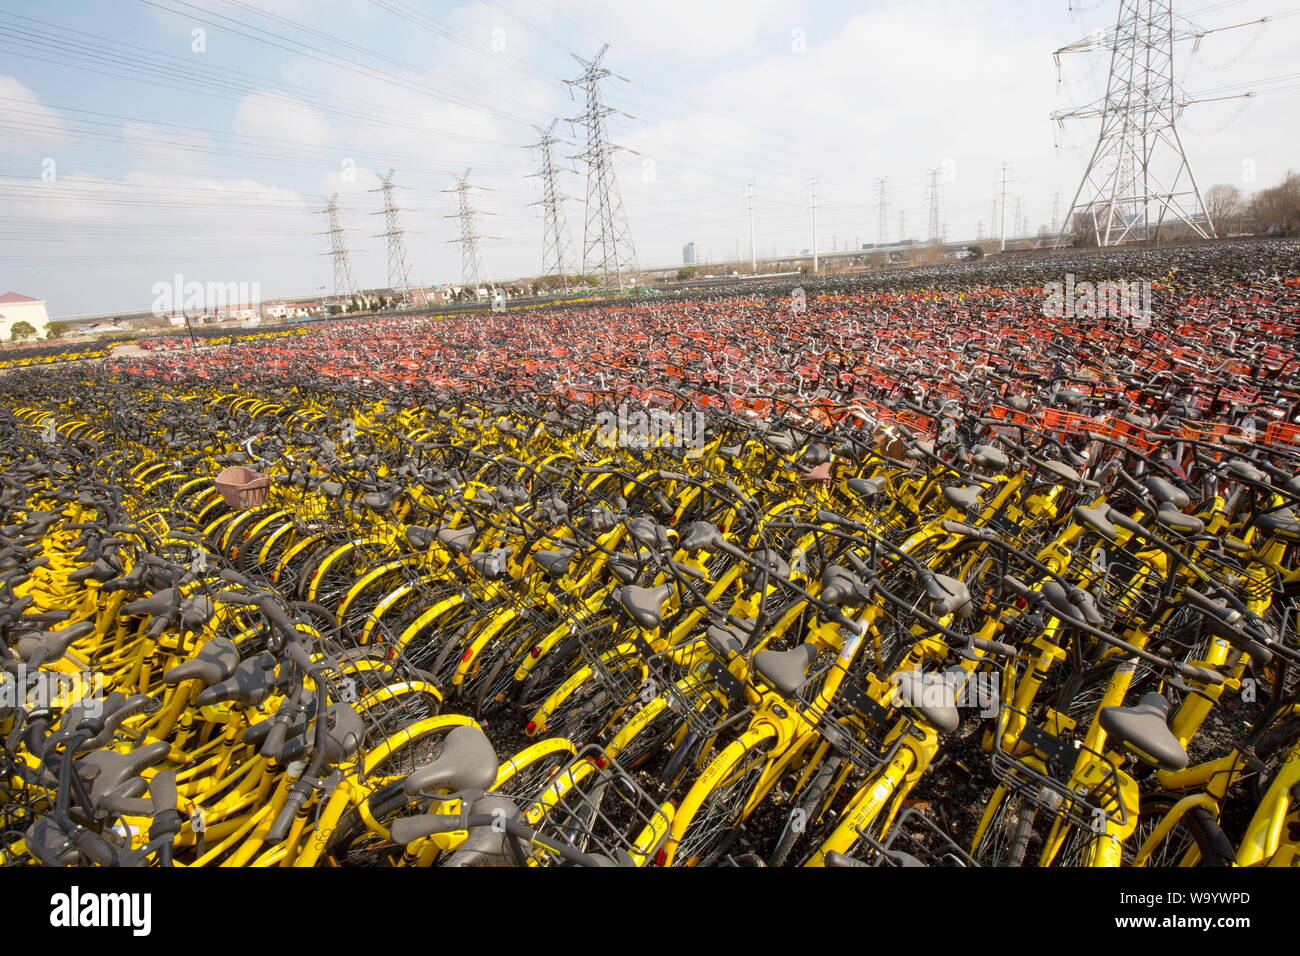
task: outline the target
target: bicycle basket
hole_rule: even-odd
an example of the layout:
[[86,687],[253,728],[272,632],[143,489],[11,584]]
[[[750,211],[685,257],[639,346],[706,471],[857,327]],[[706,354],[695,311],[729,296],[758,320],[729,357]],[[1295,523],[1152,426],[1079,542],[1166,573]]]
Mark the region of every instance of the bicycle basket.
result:
[[858,832],[869,848],[861,861],[873,866],[892,867],[911,865],[910,857],[929,867],[967,868],[980,866],[971,856],[923,812],[914,807],[907,809],[899,816],[881,842],[862,831]]
[[754,708],[744,701],[743,685],[728,669],[725,663],[711,654],[694,660],[684,674],[680,665],[674,663],[673,658],[682,652],[674,649],[651,656],[647,661],[650,681],[666,698],[669,709],[683,720],[691,734],[702,740],[710,738],[745,719]]
[[535,830],[532,859],[539,865],[558,865],[563,859],[547,846],[548,839],[565,843],[591,855],[600,855],[615,861],[626,860],[630,854],[645,857],[654,852],[656,846],[647,844],[646,837],[653,835],[652,843],[660,842],[667,832],[669,822],[658,804],[622,767],[599,746],[589,745],[578,752],[568,765],[549,780],[541,792],[524,804],[526,817]]
[[243,510],[259,506],[266,502],[271,484],[270,478],[244,466],[231,466],[223,470],[216,478],[214,484],[229,507],[236,510]]
[[[1083,744],[1082,736],[1067,731],[1057,735],[1037,725],[1027,713],[1005,703],[995,738],[995,747],[991,760],[993,776],[1010,790],[1076,826],[1092,832],[1099,832],[1106,823],[1119,827],[1126,825],[1127,815],[1121,798],[1118,771],[1103,755]],[[1101,775],[1095,784],[1070,786],[1076,764],[1082,754],[1091,755],[1090,765]],[[1003,723],[1014,716],[1024,722],[1011,751],[1003,747]],[[1021,744],[1030,748],[1026,753],[1016,754]]]

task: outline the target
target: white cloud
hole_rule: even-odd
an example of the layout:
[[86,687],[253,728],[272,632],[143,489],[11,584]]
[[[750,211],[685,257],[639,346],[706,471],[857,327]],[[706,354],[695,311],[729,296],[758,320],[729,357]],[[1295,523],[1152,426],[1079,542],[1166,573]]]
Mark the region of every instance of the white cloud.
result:
[[[42,104],[39,98],[30,88],[13,76],[0,75],[0,122],[18,127],[21,131],[16,138],[23,143],[48,145],[66,143],[68,139],[67,130],[62,114]],[[9,136],[13,138],[14,132],[10,131]]]
[[232,125],[233,131],[241,135],[261,137],[320,147],[327,146],[330,138],[330,125],[323,113],[302,101],[280,94],[268,92],[258,92],[241,99]]

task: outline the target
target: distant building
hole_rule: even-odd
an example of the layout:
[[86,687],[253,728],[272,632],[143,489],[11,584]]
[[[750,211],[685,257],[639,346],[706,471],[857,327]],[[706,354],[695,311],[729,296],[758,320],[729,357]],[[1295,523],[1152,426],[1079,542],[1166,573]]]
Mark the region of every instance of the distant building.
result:
[[683,264],[688,266],[696,264],[696,247],[694,241],[685,244],[682,250]]
[[12,327],[16,322],[24,321],[34,328],[41,339],[47,336],[49,321],[44,301],[12,292],[0,295],[0,340],[9,341],[12,333]]

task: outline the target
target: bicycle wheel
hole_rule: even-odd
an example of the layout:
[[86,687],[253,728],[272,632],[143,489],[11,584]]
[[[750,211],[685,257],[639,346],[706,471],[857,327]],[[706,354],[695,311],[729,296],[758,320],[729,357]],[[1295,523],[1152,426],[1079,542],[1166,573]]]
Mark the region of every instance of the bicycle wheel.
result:
[[1125,843],[1124,858],[1126,864],[1160,868],[1194,866],[1227,867],[1234,863],[1235,851],[1217,821],[1204,806],[1195,806],[1185,812],[1159,842],[1149,849],[1139,862],[1137,857],[1150,837],[1180,799],[1178,795],[1158,793],[1142,796],[1137,827]]
[[755,791],[770,763],[772,749],[775,745],[775,732],[770,728],[764,727],[749,732],[722,751],[702,774],[684,798],[673,820],[666,863],[672,866],[715,865],[740,837],[742,824],[755,796]]
[[1021,867],[1026,859],[1034,860],[1042,842],[1041,835],[1035,832],[1034,826],[1039,809],[1020,794],[1003,791],[1003,796],[992,811],[992,816],[978,843],[972,845],[972,855],[982,867]]

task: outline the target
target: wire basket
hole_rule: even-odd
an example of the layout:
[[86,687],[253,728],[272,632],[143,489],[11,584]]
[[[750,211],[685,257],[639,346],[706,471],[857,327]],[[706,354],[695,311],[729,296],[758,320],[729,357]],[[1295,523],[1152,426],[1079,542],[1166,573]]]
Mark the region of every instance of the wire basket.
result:
[[244,466],[231,466],[223,470],[216,478],[214,484],[229,507],[236,510],[243,510],[260,506],[266,502],[271,484],[270,478]]
[[1156,571],[1130,553],[1117,548],[1104,549],[1105,561],[1094,558],[1076,563],[1072,582],[1090,593],[1105,620],[1104,627],[1113,630],[1124,630],[1135,622],[1153,621],[1162,603],[1163,578]]
[[[1101,754],[1085,745],[1081,735],[1068,731],[1056,735],[1037,725],[1026,712],[1004,703],[995,737],[991,764],[994,777],[1009,790],[1078,827],[1098,833],[1106,823],[1120,828],[1127,824],[1127,816],[1121,796],[1118,770]],[[1069,783],[1078,759],[1087,753],[1101,773],[1101,780],[1093,786],[1073,788]],[[1027,745],[1031,750],[1019,755],[1003,746],[1005,723],[1013,714],[1024,722],[1013,746]],[[1029,762],[1034,755],[1039,755],[1035,762]]]
[[746,719],[754,706],[745,704],[743,684],[728,670],[725,662],[710,654],[698,657],[684,675],[680,675],[681,668],[671,660],[677,651],[670,650],[651,656],[647,662],[649,678],[666,698],[669,709],[683,720],[691,734],[698,739],[707,740]]
[[528,802],[525,816],[536,831],[532,858],[540,865],[559,865],[563,858],[546,846],[547,838],[563,842],[591,855],[599,854],[613,861],[626,861],[630,855],[646,856],[656,848],[643,843],[643,835],[654,834],[660,839],[667,833],[668,820],[656,801],[611,757],[600,746],[590,745],[578,752],[568,765],[554,776],[537,796]]
[[900,858],[899,854],[906,854],[928,867],[968,868],[980,865],[941,828],[919,809],[914,807],[903,810],[881,842],[862,830],[858,832],[868,847],[861,860],[870,866],[895,867],[907,865],[905,858]]
[[860,667],[849,669],[833,698],[821,702],[822,691],[827,679],[838,666],[837,658],[831,657],[822,667],[815,668],[797,694],[803,716],[813,724],[835,753],[847,760],[860,770],[869,771],[882,764],[889,749],[884,742],[893,724],[889,709],[874,700],[855,678]]

